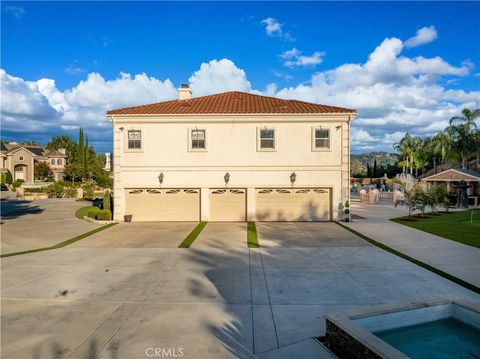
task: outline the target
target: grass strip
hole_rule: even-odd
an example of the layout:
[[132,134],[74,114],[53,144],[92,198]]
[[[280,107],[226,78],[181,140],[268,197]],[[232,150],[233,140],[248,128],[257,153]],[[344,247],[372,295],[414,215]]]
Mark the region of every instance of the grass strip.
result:
[[72,238],[52,246],[38,248],[29,250],[10,253],[0,255],[0,258],[2,258],[20,255],[57,249],[64,247],[71,244],[88,237],[94,234],[116,225],[118,223],[112,223],[105,225],[88,232],[78,235]]
[[248,222],[247,227],[247,243],[249,248],[258,248],[260,247],[258,239],[257,231],[256,230],[256,226],[255,222],[251,221],[253,222]]
[[468,289],[472,291],[480,294],[480,288],[472,284],[450,274],[434,267],[426,263],[409,256],[388,246],[384,244],[374,240],[364,235],[349,227],[342,224],[335,220],[335,223],[354,234],[372,244],[388,252],[398,256],[413,263],[426,269],[451,281]]
[[88,206],[86,206],[82,207],[75,212],[75,214],[76,218],[84,220],[83,219],[84,217],[88,215],[87,214],[89,210],[95,208],[99,208],[91,205]]
[[179,246],[179,248],[189,248],[197,237],[202,231],[207,224],[208,222],[204,221],[206,222],[200,222],[189,234],[183,241]]

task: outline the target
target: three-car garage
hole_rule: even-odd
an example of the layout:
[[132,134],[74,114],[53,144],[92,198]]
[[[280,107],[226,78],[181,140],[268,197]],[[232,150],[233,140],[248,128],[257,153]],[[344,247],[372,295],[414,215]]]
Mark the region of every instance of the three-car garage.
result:
[[[202,218],[206,218],[210,221],[246,221],[248,217],[253,217],[247,215],[247,207],[253,211],[255,220],[260,221],[332,221],[331,188],[254,188],[254,196],[247,197],[247,188],[208,188],[208,196],[201,197],[201,189],[189,188],[170,188],[166,189],[140,188],[126,189],[125,197],[126,207],[126,213],[132,215],[132,220],[137,221],[198,221]],[[201,198],[208,200],[208,205],[201,206]],[[248,201],[254,201],[253,205],[247,206]],[[201,211],[208,211],[208,215]]]

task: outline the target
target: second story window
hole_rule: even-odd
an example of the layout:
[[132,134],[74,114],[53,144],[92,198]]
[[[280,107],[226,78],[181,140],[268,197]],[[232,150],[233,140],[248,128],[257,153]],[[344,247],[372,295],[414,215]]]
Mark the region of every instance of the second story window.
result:
[[55,165],[55,159],[52,159],[51,162],[52,165]]
[[58,159],[57,161],[57,165],[62,165],[62,159]]
[[194,150],[202,149],[206,149],[206,130],[202,129],[192,129],[191,132],[191,149]]
[[139,130],[129,130],[127,136],[128,134],[128,149],[131,150],[139,150],[142,148],[141,143],[141,131]]
[[315,149],[330,149],[330,133],[329,129],[326,129],[318,128],[314,130],[314,143]]
[[259,149],[262,150],[273,150],[276,148],[275,139],[275,130],[273,129],[264,128],[259,130]]

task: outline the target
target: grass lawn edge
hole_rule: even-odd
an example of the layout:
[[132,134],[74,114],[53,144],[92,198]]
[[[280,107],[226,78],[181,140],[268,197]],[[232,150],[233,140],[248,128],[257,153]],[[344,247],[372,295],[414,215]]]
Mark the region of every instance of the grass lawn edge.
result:
[[430,271],[447,279],[476,293],[480,294],[480,288],[472,284],[450,274],[419,260],[409,256],[386,245],[382,243],[376,241],[349,227],[344,225],[337,221],[335,221],[336,224],[372,244],[390,253],[398,256]]
[[207,224],[209,222],[203,221],[205,222],[200,222],[187,236],[182,242],[179,246],[178,248],[190,248],[194,241],[202,231]]
[[4,258],[14,256],[33,253],[38,252],[46,251],[61,248],[71,244],[88,237],[94,234],[116,225],[118,223],[110,223],[90,231],[81,234],[69,239],[52,246],[44,247],[33,249],[28,250],[9,253],[3,254],[0,255],[0,258]]
[[247,244],[249,248],[260,248],[260,246],[256,229],[256,223],[250,220],[247,224]]

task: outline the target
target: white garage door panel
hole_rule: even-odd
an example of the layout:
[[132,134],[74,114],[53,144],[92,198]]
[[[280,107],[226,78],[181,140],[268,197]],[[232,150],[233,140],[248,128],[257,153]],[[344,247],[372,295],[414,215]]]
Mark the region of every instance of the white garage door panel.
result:
[[211,189],[209,192],[210,214],[210,221],[245,221],[246,217],[246,189]]
[[331,220],[331,213],[330,190],[319,188],[301,188],[279,189],[272,188],[270,189],[256,189],[256,219],[259,221],[327,221]]
[[131,189],[126,191],[126,214],[132,214],[132,221],[198,221],[200,216],[200,199],[199,190],[195,189]]

